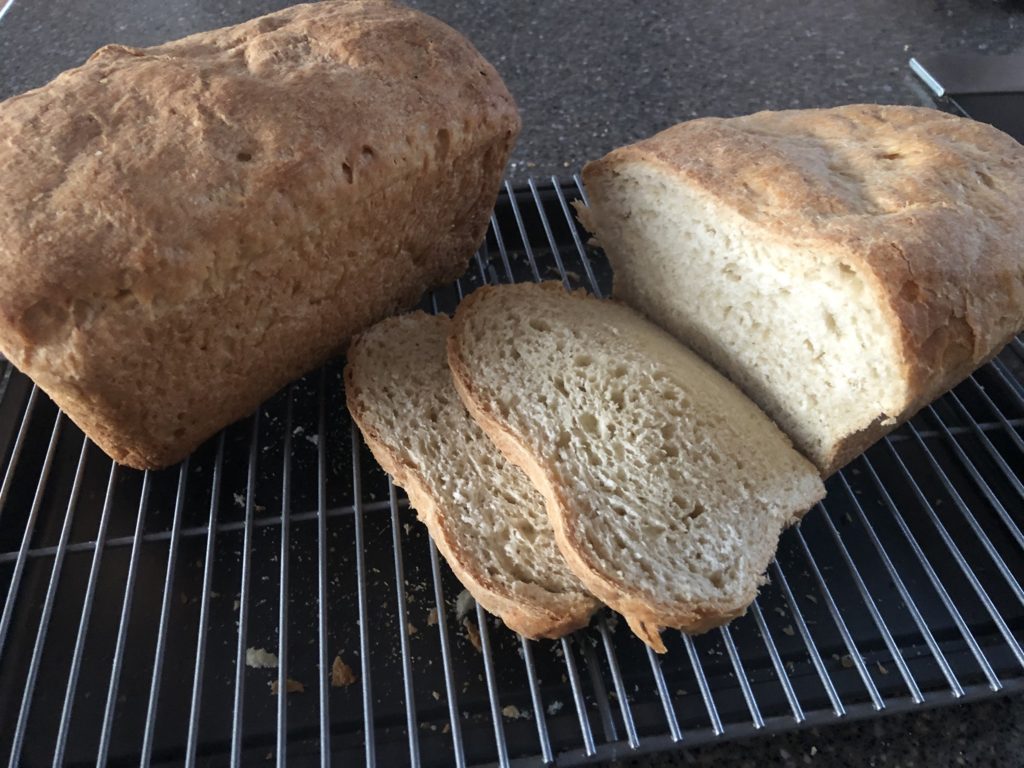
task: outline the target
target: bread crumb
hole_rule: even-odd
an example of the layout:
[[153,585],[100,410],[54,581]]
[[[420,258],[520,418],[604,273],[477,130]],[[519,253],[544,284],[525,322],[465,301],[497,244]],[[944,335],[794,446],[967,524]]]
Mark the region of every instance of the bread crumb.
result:
[[275,654],[269,652],[261,648],[250,647],[246,649],[246,665],[253,668],[276,668],[278,665],[278,659]]
[[438,612],[436,607],[430,609],[427,616],[426,622],[428,626],[433,626],[437,625],[438,621]]
[[840,662],[843,667],[848,669],[853,667],[854,663],[852,657],[848,654],[846,654],[841,657]]
[[881,674],[886,675],[888,674],[888,669],[879,661],[876,662],[878,670]]
[[[305,688],[303,684],[290,678],[286,678],[286,693],[304,693]],[[275,679],[270,682],[271,695],[277,695],[279,691],[278,681]]]
[[439,700],[440,696],[439,692],[435,690],[436,691],[432,691],[432,695],[435,700]]
[[330,680],[332,687],[347,687],[357,682],[357,677],[350,666],[341,660],[340,656],[335,656],[332,664]]
[[795,635],[795,631],[791,624],[786,626],[782,627],[781,631],[786,635],[791,637]]
[[418,633],[418,630],[416,626],[409,621],[407,624],[407,632],[410,637]]
[[564,706],[563,702],[559,700],[555,700],[548,705],[546,711],[549,716],[553,716],[557,714]]
[[445,723],[442,729],[442,733],[446,734],[450,732],[450,724],[446,723]]
[[245,496],[240,493],[234,493],[233,496],[234,503],[236,506],[244,508],[245,506]]
[[234,610],[238,610],[240,606],[240,601],[236,598],[233,602],[233,608]]
[[478,652],[482,652],[482,645],[479,630],[475,623],[470,618],[466,617],[462,622],[468,640]]
[[518,719],[524,716],[515,705],[507,705],[502,708],[502,715],[507,718],[512,719]]
[[475,606],[475,601],[471,594],[467,590],[463,589],[458,596],[456,602],[456,618],[461,621]]

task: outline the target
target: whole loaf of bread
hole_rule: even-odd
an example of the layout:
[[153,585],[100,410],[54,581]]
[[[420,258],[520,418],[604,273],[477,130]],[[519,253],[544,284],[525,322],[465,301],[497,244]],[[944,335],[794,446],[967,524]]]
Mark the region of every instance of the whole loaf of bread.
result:
[[341,351],[352,334],[417,300],[426,289],[461,275],[485,231],[509,153],[520,128],[516,106],[497,73],[462,36],[435,19],[381,0],[304,4],[241,24],[145,49],[111,45],[43,87],[0,103],[0,351],[37,382],[94,441],[118,462],[144,469],[179,461],[211,434],[248,413],[281,386]]

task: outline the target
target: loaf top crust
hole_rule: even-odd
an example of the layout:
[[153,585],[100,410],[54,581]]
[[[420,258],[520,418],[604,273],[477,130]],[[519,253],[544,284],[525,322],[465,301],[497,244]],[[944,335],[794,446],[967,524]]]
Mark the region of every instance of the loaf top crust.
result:
[[792,245],[793,258],[834,258],[858,274],[876,294],[902,345],[902,363],[914,407],[954,383],[990,356],[1024,325],[1024,147],[991,126],[920,107],[853,105],[830,109],[763,112],[736,118],[705,118],[682,123],[636,144],[618,149],[587,167],[584,177],[610,172],[620,163],[647,162],[669,168],[683,182],[724,210],[738,214],[766,238]]
[[[397,182],[388,165],[415,171],[501,135],[514,136],[520,127],[515,105],[496,72],[461,35],[433,18],[382,0],[303,4],[239,25],[144,49],[109,44],[47,85],[0,103],[0,306],[0,349],[23,367],[38,348],[55,344],[123,301],[138,302],[151,317],[166,307],[227,286],[243,260],[262,252],[258,244],[260,226],[246,227],[265,210],[268,217],[284,202],[326,197],[292,189],[299,175],[307,190],[318,185],[364,199]],[[315,241],[325,210],[299,210],[295,239]],[[338,113],[353,116],[339,127]]]

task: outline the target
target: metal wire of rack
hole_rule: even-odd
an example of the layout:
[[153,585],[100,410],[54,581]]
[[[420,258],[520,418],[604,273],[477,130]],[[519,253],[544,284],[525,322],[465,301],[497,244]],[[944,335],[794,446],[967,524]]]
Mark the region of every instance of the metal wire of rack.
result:
[[[4,362],[0,379],[0,582],[4,599],[0,628],[0,753],[11,764],[243,764],[267,758],[303,765],[346,759],[371,765],[574,765],[763,731],[789,729],[1017,691],[1024,685],[1024,532],[1024,344],[1016,338],[1001,355],[829,481],[827,499],[784,536],[763,591],[746,616],[699,638],[669,633],[669,653],[658,658],[606,612],[569,639],[535,642],[513,634],[478,608],[460,617],[455,600],[461,589],[410,510],[404,496],[373,462],[344,408],[339,361],[292,384],[245,422],[231,426],[177,468],[145,474],[113,466],[27,379]],[[611,283],[607,264],[576,226],[568,202],[584,193],[577,179],[505,190],[467,276],[426,299],[426,309],[448,311],[481,283],[552,279],[606,296]],[[256,648],[276,654],[277,668],[251,666]]]

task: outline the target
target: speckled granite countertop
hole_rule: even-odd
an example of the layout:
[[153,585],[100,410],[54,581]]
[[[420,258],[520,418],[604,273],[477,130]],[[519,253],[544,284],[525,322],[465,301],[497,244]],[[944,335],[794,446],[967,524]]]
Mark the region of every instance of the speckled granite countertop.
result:
[[[410,0],[410,4],[440,17],[467,34],[502,73],[521,106],[525,127],[509,173],[513,181],[573,172],[589,159],[690,116],[738,114],[764,108],[823,106],[856,101],[930,103],[905,66],[909,55],[938,51],[1006,53],[1024,47],[1024,3],[983,0],[767,0],[753,3],[655,0],[567,2],[495,0]],[[994,701],[843,724],[828,728],[704,747],[667,756],[640,758],[624,765],[691,765],[736,768],[743,766],[1016,766],[1024,764],[1024,698],[1003,698]],[[108,41],[144,45],[244,19],[289,4],[278,0],[48,0],[18,0],[0,24],[0,98],[43,83]]]

